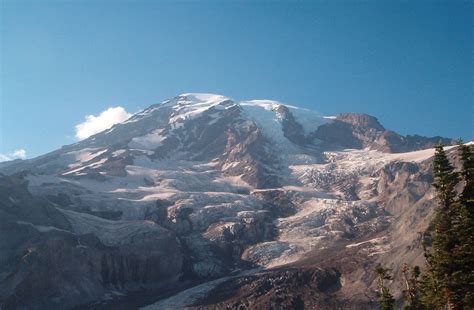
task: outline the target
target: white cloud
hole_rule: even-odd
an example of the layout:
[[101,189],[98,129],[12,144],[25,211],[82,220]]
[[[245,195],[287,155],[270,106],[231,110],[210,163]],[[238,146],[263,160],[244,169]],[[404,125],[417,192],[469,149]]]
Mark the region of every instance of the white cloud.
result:
[[15,150],[11,155],[16,158],[25,159],[26,157],[26,151],[23,149],[17,149],[19,150]]
[[19,149],[9,153],[0,153],[0,162],[13,160],[16,159],[25,159],[26,157],[26,151],[23,149]]
[[106,110],[102,112],[97,116],[91,115],[87,115],[84,122],[79,124],[75,126],[76,134],[76,138],[80,140],[90,137],[90,136],[107,129],[113,126],[114,124],[122,122],[132,116],[132,114],[127,112],[123,107],[117,106],[119,107],[111,107]]

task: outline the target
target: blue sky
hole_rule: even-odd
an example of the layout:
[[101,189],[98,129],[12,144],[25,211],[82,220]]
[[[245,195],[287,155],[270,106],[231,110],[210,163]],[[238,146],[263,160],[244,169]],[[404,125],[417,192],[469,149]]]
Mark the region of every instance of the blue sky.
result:
[[376,116],[388,128],[403,134],[439,135],[469,139],[474,137],[473,116],[473,5],[471,1],[165,1],[19,1],[1,0],[0,154],[12,156],[15,151],[24,149],[28,157],[36,156],[75,141],[75,125],[83,122],[86,115],[98,115],[107,108],[120,106],[130,113],[183,92],[209,92],[222,94],[237,99],[272,99],[316,110],[327,115],[343,112],[363,112]]

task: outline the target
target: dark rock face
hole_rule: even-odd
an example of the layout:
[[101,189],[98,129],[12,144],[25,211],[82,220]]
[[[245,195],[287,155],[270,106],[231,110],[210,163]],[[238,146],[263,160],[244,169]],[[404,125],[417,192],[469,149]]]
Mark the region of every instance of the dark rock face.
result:
[[13,221],[13,219],[18,219],[36,225],[53,226],[59,229],[70,230],[70,224],[61,212],[49,204],[46,200],[35,197],[29,193],[26,187],[27,183],[24,179],[24,174],[20,174],[9,177],[0,175],[0,203],[2,215],[0,219],[5,222],[6,220]]
[[215,245],[225,253],[225,257],[229,257],[232,261],[241,263],[241,257],[244,251],[248,246],[260,242],[269,241],[273,239],[275,235],[275,228],[272,224],[272,219],[268,214],[264,213],[259,218],[244,218],[242,222],[229,225],[223,227],[221,222],[213,224],[208,228],[204,234],[205,238],[212,240]]
[[430,148],[440,142],[446,145],[451,145],[455,143],[455,140],[438,137],[429,138],[420,136],[403,136],[384,128],[375,117],[364,114],[345,113],[337,115],[336,119],[331,123],[325,124],[319,127],[312,137],[323,141],[329,147],[356,148],[354,149],[368,148],[385,152],[392,153],[406,152]]
[[299,124],[293,115],[287,107],[280,105],[277,109],[277,111],[281,116],[282,129],[284,136],[294,143],[298,145],[305,145],[307,141],[304,133],[304,129],[301,124]]
[[131,242],[113,246],[107,246],[94,234],[76,234],[67,217],[46,201],[32,196],[26,189],[26,182],[19,176],[0,178],[0,252],[0,306],[4,309],[68,309],[78,305],[100,300],[112,292],[126,292],[146,288],[153,289],[176,283],[182,271],[182,254],[173,234],[163,229],[134,237]]
[[296,207],[292,200],[290,199],[289,194],[282,190],[264,190],[260,191],[257,191],[253,193],[255,197],[263,202],[264,209],[270,211],[274,217],[284,217],[292,215],[296,212]]
[[196,302],[190,309],[359,309],[371,306],[367,303],[354,303],[338,300],[335,293],[340,289],[341,285],[340,273],[334,269],[323,269],[315,267],[308,267],[304,268],[290,268],[282,270],[268,271],[256,275],[240,277],[226,282],[211,292],[208,298]]
[[337,120],[351,125],[355,127],[364,127],[368,129],[372,129],[376,131],[384,131],[385,129],[379,122],[375,117],[366,114],[346,113],[342,113],[337,115]]
[[[166,158],[172,156],[176,151],[187,152],[194,160],[210,160],[221,155],[225,147],[227,142],[225,133],[227,129],[233,127],[240,113],[240,109],[234,105],[232,101],[224,101],[220,105],[229,109],[221,111],[211,108],[200,116],[182,123],[182,127],[175,129],[170,125],[166,125],[162,133],[167,138],[163,141],[163,145],[156,148],[154,158]],[[216,119],[212,118],[215,113],[219,113],[220,117]]]
[[311,135],[311,138],[315,138],[321,140],[325,145],[327,147],[333,148],[338,147],[359,149],[363,147],[362,143],[356,136],[351,125],[337,120],[331,123],[325,124],[319,127],[316,132]]
[[226,175],[242,175],[243,180],[257,188],[266,188],[277,187],[279,183],[278,178],[269,168],[276,163],[275,159],[266,151],[265,147],[268,143],[255,123],[251,122],[245,122],[235,129],[229,128],[226,132],[226,146],[223,154],[220,159],[219,167]]

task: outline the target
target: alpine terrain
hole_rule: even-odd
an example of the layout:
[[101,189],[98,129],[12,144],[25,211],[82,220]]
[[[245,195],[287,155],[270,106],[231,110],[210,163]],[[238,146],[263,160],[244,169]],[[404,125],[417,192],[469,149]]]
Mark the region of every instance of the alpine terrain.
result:
[[[135,114],[127,120],[84,140],[33,159],[0,163],[0,309],[7,309],[216,309],[377,309],[375,265],[380,264],[392,268],[396,277],[391,288],[399,299],[403,287],[398,278],[403,263],[422,265],[424,260],[420,236],[432,219],[435,203],[432,182],[432,158],[435,144],[455,145],[453,140],[439,137],[403,136],[387,129],[374,117],[363,114],[344,113],[333,116],[322,116],[315,112],[269,100],[234,101],[224,96],[211,94],[182,94]],[[452,160],[457,161],[456,146],[449,146],[445,149]]]

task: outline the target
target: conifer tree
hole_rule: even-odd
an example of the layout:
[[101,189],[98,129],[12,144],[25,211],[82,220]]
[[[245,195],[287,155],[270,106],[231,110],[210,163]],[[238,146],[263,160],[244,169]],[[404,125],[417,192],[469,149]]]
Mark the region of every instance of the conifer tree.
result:
[[465,183],[463,190],[460,196],[460,200],[467,205],[468,210],[469,209],[470,213],[474,213],[474,145],[468,145],[462,144],[462,140],[459,146],[459,150],[460,156],[462,163],[461,177]]
[[474,309],[474,214],[474,150],[472,146],[460,144],[459,148],[459,152],[462,163],[461,176],[464,183],[464,187],[461,193],[459,200],[454,204],[455,212],[453,222],[454,232],[458,238],[458,242],[454,248],[452,253],[457,269],[453,274],[453,281],[455,285],[455,296],[459,308],[470,309]]
[[420,267],[416,266],[410,269],[406,263],[402,268],[402,272],[405,283],[405,290],[403,291],[406,303],[404,309],[405,310],[424,310],[425,308],[421,302],[420,289],[420,281],[421,271]]
[[433,172],[434,180],[433,185],[436,189],[439,206],[433,223],[432,240],[432,247],[430,252],[426,254],[428,266],[428,272],[423,278],[423,300],[425,304],[431,308],[438,309],[448,308],[449,309],[456,309],[459,302],[459,297],[456,293],[457,289],[453,274],[460,268],[452,254],[453,251],[459,243],[455,231],[454,223],[453,219],[457,217],[454,204],[456,195],[455,188],[459,180],[458,175],[449,161],[444,150],[443,145],[437,145],[435,149],[435,155],[433,163]]
[[392,280],[392,276],[390,274],[390,269],[382,267],[381,265],[378,265],[375,270],[378,275],[379,300],[381,310],[393,310],[395,305],[395,300],[389,289],[386,284],[386,281]]
[[[445,153],[442,145],[437,145],[433,165],[434,186],[436,190],[438,205],[435,216],[427,231],[423,235],[423,244],[427,265],[426,271],[421,274],[421,270],[417,267],[410,269],[406,264],[402,270],[406,288],[404,291],[406,303],[405,309],[412,310],[436,309],[443,310],[474,309],[474,167],[474,146],[463,145],[460,141],[459,154],[462,166],[460,173],[455,172]],[[381,293],[380,304],[394,306],[390,302],[390,293],[385,285],[384,280],[392,279],[388,274],[389,270],[379,266],[376,271],[379,275],[379,285]],[[456,188],[460,183],[464,185],[458,198],[456,200]]]
[[459,180],[458,174],[454,172],[454,168],[449,161],[445,152],[443,144],[438,144],[435,148],[435,154],[433,162],[433,170],[434,180],[433,185],[436,189],[441,211],[448,208],[454,201],[456,195],[455,188]]

